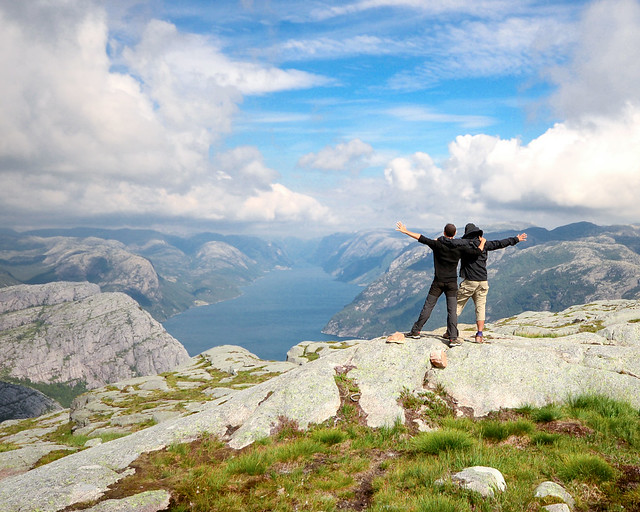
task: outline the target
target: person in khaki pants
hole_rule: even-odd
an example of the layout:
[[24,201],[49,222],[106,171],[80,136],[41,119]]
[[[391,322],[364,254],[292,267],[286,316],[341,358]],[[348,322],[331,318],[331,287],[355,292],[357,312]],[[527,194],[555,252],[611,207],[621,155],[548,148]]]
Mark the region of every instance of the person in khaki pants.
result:
[[[475,341],[479,343],[484,342],[483,330],[485,321],[486,300],[489,288],[487,273],[487,256],[489,251],[505,248],[518,243],[527,239],[526,233],[522,233],[516,236],[500,240],[486,241],[483,250],[475,254],[463,254],[461,258],[460,276],[463,280],[458,287],[457,296],[457,315],[459,316],[470,297],[474,301],[475,308],[477,331],[475,335]],[[468,223],[465,227],[465,232],[462,239],[482,239],[484,232],[472,223]]]

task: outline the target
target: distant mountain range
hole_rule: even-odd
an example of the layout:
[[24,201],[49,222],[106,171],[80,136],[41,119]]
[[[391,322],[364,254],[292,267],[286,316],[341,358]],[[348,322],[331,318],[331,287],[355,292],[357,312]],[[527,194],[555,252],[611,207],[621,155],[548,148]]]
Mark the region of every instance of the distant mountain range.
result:
[[[640,226],[602,226],[581,222],[550,230],[534,227],[526,229],[528,240],[515,246],[489,253],[489,267],[490,288],[487,307],[488,320],[515,315],[525,310],[544,311],[559,311],[573,305],[597,300],[621,298],[628,299],[640,299]],[[408,330],[417,317],[433,278],[433,259],[428,248],[414,241],[394,257],[386,270],[368,285],[358,297],[330,320],[324,331],[330,334],[351,337],[367,337],[385,334],[398,330]],[[427,326],[436,327],[445,323],[444,300],[440,300]],[[379,232],[371,235],[361,234],[351,244],[360,247],[368,236],[375,245],[381,245]],[[474,321],[473,306],[470,302],[462,313],[460,321],[470,323]],[[489,240],[515,236],[516,231],[484,233]],[[340,245],[331,253],[336,257],[349,251],[348,246]],[[403,235],[389,231],[385,236],[391,241]],[[343,268],[354,265],[349,260],[342,262]],[[344,276],[338,268],[335,273],[340,277]],[[439,235],[424,233],[432,238]]]
[[281,246],[255,237],[231,236],[209,233],[183,238],[149,230],[76,228],[39,230],[20,233],[5,229],[0,231],[0,287],[18,284],[40,284],[57,281],[88,281],[99,285],[103,292],[118,291],[128,294],[157,319],[161,321],[194,305],[217,302],[239,296],[240,288],[268,271],[278,267],[288,267],[292,263]]
[[[352,337],[369,337],[409,328],[417,316],[433,277],[433,260],[427,247],[390,229],[352,233],[337,233],[321,239],[305,240],[291,238],[275,242],[248,236],[227,236],[210,232],[183,238],[150,230],[76,228],[37,230],[20,233],[6,229],[0,230],[0,287],[17,284],[38,284],[56,281],[88,281],[99,285],[103,292],[118,291],[128,294],[160,321],[195,305],[231,299],[241,293],[241,288],[270,270],[289,267],[302,261],[320,266],[337,279],[363,286],[363,292],[350,304],[332,317],[325,329],[326,333]],[[640,226],[603,226],[582,222],[549,230],[537,227],[527,228],[528,240],[514,247],[492,252],[489,257],[490,289],[487,311],[489,319],[511,316],[526,310],[558,311],[572,305],[598,299],[640,298]],[[445,316],[444,304],[438,304],[429,325],[443,325]],[[500,239],[518,234],[513,230],[484,233],[488,239]],[[473,322],[473,309],[470,303],[461,316],[461,322]],[[424,232],[427,236],[436,237],[441,233]]]

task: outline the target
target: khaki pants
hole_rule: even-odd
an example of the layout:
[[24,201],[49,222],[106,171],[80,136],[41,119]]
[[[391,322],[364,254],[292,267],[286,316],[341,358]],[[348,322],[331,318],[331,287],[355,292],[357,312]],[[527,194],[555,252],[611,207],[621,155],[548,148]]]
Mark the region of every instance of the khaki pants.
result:
[[457,314],[459,316],[470,297],[474,300],[476,321],[484,321],[485,319],[486,300],[489,287],[488,281],[475,281],[463,280],[459,286],[457,294]]

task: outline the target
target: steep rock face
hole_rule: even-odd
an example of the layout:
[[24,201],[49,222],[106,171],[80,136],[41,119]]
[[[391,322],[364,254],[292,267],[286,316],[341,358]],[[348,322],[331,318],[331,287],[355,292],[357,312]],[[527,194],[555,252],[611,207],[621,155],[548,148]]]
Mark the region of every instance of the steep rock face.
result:
[[55,241],[47,251],[43,263],[54,268],[58,280],[75,281],[89,281],[100,285],[103,289],[125,291],[133,296],[145,298],[150,301],[158,301],[161,297],[159,278],[149,260],[127,251],[125,246],[120,242],[95,238],[88,238],[80,240],[60,237],[51,239]]
[[[567,241],[549,241],[535,246],[527,242],[489,253],[488,264],[490,290],[487,301],[487,320],[513,315],[529,310],[559,311],[572,305],[595,300],[616,299],[635,299],[640,297],[640,255],[629,248],[634,237],[624,238],[625,244],[619,243],[620,237],[614,234],[603,234],[599,236]],[[417,317],[433,278],[433,258],[430,251],[420,244],[414,244],[393,261],[386,272],[373,282],[350,304],[333,316],[323,331],[332,335],[367,337],[380,333],[408,330]],[[443,298],[434,311],[427,327],[444,325],[445,317]],[[473,321],[473,305],[469,303],[463,312],[460,321]]]
[[[59,283],[50,283],[38,286],[28,285],[17,285],[0,289],[0,313],[13,312],[38,306],[51,305],[80,300],[96,294],[100,293],[100,289],[99,285],[83,282],[78,283],[67,283],[63,285]],[[0,330],[5,330],[4,326],[0,323]]]
[[0,423],[7,420],[36,417],[44,414],[62,409],[60,404],[36,390],[15,384],[0,381]]
[[195,256],[198,266],[204,271],[212,271],[224,269],[232,269],[238,267],[248,269],[250,265],[255,264],[250,258],[234,247],[226,243],[218,241],[213,241],[205,244],[199,249]]
[[[22,300],[25,308],[6,311],[0,316],[0,368],[12,377],[29,379],[35,382],[83,382],[90,388],[131,377],[163,372],[189,359],[186,349],[132,299],[123,293],[99,293],[93,285],[74,283],[52,283],[45,285],[21,285],[0,290],[2,296],[15,297],[24,294],[33,300]],[[21,301],[13,299],[15,309]]]
[[386,270],[391,261],[409,245],[409,241],[405,238],[394,236],[394,232],[387,230],[380,230],[349,234],[337,234],[324,238],[315,254],[315,259],[323,266],[324,270],[335,276],[338,280],[358,284],[365,284],[369,283]]

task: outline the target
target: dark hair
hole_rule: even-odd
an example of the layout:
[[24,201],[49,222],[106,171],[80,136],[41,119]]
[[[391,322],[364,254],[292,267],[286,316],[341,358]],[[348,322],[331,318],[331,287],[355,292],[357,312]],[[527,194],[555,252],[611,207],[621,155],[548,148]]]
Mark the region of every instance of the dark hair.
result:
[[453,223],[449,223],[445,225],[444,232],[445,236],[450,237],[451,237],[455,236],[456,232],[456,227]]

